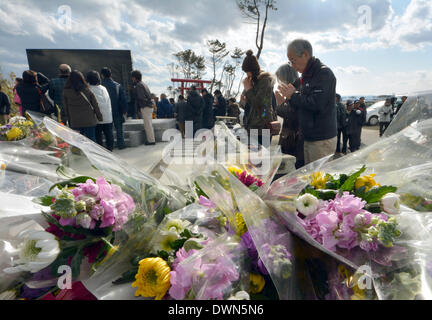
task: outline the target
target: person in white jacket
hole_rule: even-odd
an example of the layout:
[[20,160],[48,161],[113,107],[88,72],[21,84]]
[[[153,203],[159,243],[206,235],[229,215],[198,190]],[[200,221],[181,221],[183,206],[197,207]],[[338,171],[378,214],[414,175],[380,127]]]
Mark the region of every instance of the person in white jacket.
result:
[[381,138],[383,134],[389,125],[391,121],[392,110],[391,99],[386,99],[385,104],[384,106],[380,108],[379,113],[380,132],[380,136]]
[[108,92],[106,88],[101,85],[101,80],[100,76],[98,72],[93,70],[87,74],[87,81],[90,86],[90,88],[96,97],[101,112],[103,116],[103,121],[99,121],[96,127],[96,141],[99,145],[104,146],[103,141],[103,134],[105,137],[106,143],[106,147],[109,151],[113,151],[114,147],[113,124],[113,119],[112,114],[110,97]]

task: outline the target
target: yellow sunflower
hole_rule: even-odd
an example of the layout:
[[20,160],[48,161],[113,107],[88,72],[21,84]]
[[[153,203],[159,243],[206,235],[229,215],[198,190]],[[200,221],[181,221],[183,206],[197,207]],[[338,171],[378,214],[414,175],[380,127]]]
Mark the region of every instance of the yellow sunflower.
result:
[[372,188],[375,186],[381,187],[379,186],[381,185],[377,183],[374,179],[374,178],[376,175],[377,174],[372,174],[366,176],[360,177],[356,180],[355,185],[355,189],[359,189],[362,187],[366,187],[366,189],[365,191],[367,192]]
[[162,258],[156,257],[158,258],[148,258],[144,259],[139,262],[139,268],[138,272],[135,277],[136,281],[132,283],[132,287],[137,289],[135,296],[151,297],[155,297],[155,300],[161,300],[166,294],[170,287],[170,272],[171,270],[167,263]]

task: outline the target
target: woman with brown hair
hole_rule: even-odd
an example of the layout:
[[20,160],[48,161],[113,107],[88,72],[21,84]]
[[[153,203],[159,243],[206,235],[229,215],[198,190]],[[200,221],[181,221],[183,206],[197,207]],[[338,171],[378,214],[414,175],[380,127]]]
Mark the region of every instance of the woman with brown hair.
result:
[[94,94],[90,89],[82,73],[76,70],[71,72],[68,80],[65,85],[63,92],[63,105],[71,128],[78,131],[83,135],[96,142],[96,127],[99,121],[103,121],[103,119],[97,100]]
[[262,71],[257,59],[253,54],[252,50],[248,50],[242,65],[242,70],[247,74],[247,78],[243,81],[244,87],[244,93],[248,107],[248,112],[244,120],[244,125],[251,139],[251,130],[254,129],[258,130],[258,144],[263,144],[262,138],[264,129],[270,129],[271,123],[276,120],[274,114],[272,105],[273,93],[273,89],[275,81],[270,73]]

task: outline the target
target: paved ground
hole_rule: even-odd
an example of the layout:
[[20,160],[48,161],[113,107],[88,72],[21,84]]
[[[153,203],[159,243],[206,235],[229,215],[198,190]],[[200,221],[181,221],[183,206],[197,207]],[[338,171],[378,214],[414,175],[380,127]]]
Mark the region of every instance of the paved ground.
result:
[[[195,172],[196,166],[192,165],[176,164],[168,165],[161,161],[164,150],[166,150],[170,143],[165,143],[158,143],[154,146],[142,146],[134,148],[129,148],[122,150],[114,150],[114,154],[121,158],[133,166],[160,179],[164,183],[169,176],[162,171],[166,168],[173,172],[181,179],[189,176]],[[364,126],[362,133],[362,146],[367,146],[379,141],[379,127]],[[79,172],[92,175],[89,164],[83,157],[74,157],[73,166]],[[184,151],[185,156],[191,156],[192,152],[196,145],[191,144]],[[278,141],[275,137],[272,142],[272,145],[276,145]]]

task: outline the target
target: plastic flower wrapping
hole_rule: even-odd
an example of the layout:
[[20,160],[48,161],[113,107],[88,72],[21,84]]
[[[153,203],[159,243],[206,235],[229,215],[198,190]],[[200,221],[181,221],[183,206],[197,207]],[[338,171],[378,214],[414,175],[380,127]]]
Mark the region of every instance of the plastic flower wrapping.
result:
[[0,127],[0,141],[5,141],[10,142],[19,141],[25,139],[30,133],[34,125],[34,123],[24,117],[16,116],[9,119],[8,123],[5,125]]
[[[139,299],[172,300],[317,299],[337,300],[392,299],[430,299],[431,242],[432,166],[432,120],[414,123],[402,131],[360,151],[336,161],[324,158],[271,184],[281,162],[280,150],[253,149],[250,157],[243,159],[246,146],[221,123],[215,127],[215,139],[207,139],[197,152],[205,152],[206,160],[220,153],[218,141],[224,139],[229,154],[220,164],[194,165],[192,175],[184,182],[175,173],[176,167],[166,167],[163,178],[159,180],[135,168],[76,132],[50,119],[33,116],[37,130],[49,133],[49,141],[64,141],[74,152],[64,152],[60,158],[53,156],[55,143],[43,148],[39,143],[27,143],[0,150],[0,159],[5,176],[0,187],[0,196],[3,201],[0,212],[0,296],[11,299],[78,300]],[[65,289],[57,282],[65,265],[73,273],[71,286]]]
[[[430,261],[431,257],[430,218],[430,209],[432,174],[432,120],[415,123],[398,133],[344,158],[330,162],[328,157],[284,177],[274,183],[265,198],[267,203],[288,229],[309,243],[351,269],[348,273],[337,272],[338,265],[328,269],[327,281],[338,281],[352,277],[371,283],[357,289],[356,293],[344,296],[351,298],[373,298],[375,294],[364,292],[373,288],[378,299],[431,299],[431,286]],[[340,297],[344,295],[332,295]]]

